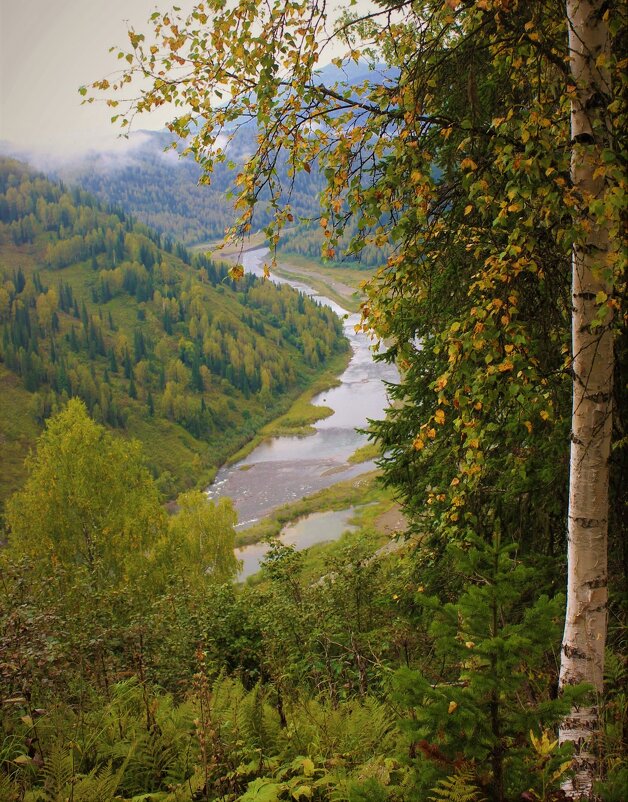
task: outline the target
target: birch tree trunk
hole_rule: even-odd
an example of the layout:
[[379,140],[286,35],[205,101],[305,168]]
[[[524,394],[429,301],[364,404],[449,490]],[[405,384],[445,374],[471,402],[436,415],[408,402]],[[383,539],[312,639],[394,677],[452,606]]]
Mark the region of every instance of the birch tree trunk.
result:
[[585,682],[592,686],[597,697],[590,705],[575,708],[561,724],[559,742],[574,742],[574,777],[563,787],[568,797],[575,800],[594,799],[593,784],[600,771],[599,750],[600,722],[597,702],[602,693],[607,617],[607,548],[609,465],[611,438],[613,351],[610,310],[603,303],[612,290],[612,267],[609,263],[609,230],[602,214],[592,212],[590,204],[604,200],[605,186],[601,154],[608,141],[607,111],[610,89],[607,69],[610,47],[608,29],[603,17],[606,4],[600,0],[567,0],[571,76],[576,88],[572,96],[571,115],[572,154],[571,173],[574,191],[580,200],[575,222],[580,234],[572,250],[572,294],[573,399],[568,528],[568,580],[566,621],[561,655],[560,688]]

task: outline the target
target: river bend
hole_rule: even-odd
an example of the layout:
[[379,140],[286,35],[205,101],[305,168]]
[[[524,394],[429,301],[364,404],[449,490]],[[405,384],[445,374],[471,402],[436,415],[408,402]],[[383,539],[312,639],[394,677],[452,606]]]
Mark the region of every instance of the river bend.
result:
[[[353,353],[347,368],[339,378],[340,385],[323,392],[313,398],[311,403],[327,406],[335,410],[331,416],[314,424],[315,434],[303,437],[275,437],[261,444],[242,461],[219,470],[214,482],[207,491],[210,498],[231,497],[238,513],[239,528],[244,528],[267,515],[275,508],[372,469],[375,465],[371,462],[353,465],[346,462],[356,449],[367,442],[367,437],[355,429],[365,427],[369,419],[381,419],[388,403],[385,382],[393,383],[399,380],[395,366],[373,362],[368,336],[354,330],[360,315],[349,313],[333,301],[319,294],[301,282],[273,277],[278,283],[286,283],[331,308],[344,319],[344,332],[350,342]],[[257,249],[243,254],[242,262],[246,271],[262,276],[264,259],[269,249]]]

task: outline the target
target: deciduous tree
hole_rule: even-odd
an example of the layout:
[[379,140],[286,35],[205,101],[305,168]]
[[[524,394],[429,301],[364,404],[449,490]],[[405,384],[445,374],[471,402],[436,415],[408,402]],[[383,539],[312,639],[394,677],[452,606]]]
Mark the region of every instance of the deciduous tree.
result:
[[35,452],[28,460],[29,476],[23,488],[8,501],[6,517],[9,531],[9,545],[12,550],[29,556],[45,571],[57,564],[84,566],[97,584],[110,585],[123,582],[132,563],[150,552],[165,530],[166,518],[156,486],[142,461],[139,444],[115,437],[89,418],[84,402],[72,398],[65,409],[49,420]]
[[234,527],[237,521],[237,515],[230,499],[224,498],[215,503],[200,491],[189,491],[180,495],[177,500],[178,512],[170,520],[170,540],[180,567],[197,577],[206,577],[217,582],[224,582],[234,578],[240,564],[234,554],[235,536]]

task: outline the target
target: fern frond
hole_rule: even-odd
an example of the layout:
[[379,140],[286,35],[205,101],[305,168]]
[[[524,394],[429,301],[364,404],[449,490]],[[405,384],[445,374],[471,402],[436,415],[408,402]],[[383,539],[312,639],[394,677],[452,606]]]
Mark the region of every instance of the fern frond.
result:
[[256,749],[260,749],[263,754],[271,754],[276,751],[277,741],[281,728],[278,714],[266,701],[265,693],[258,684],[242,700],[239,710],[239,727],[248,745]]
[[305,703],[305,715],[299,716],[297,739],[305,741],[305,754],[319,754],[327,758],[337,754],[351,755],[351,762],[355,765],[363,763],[386,750],[386,745],[395,734],[395,720],[388,707],[374,698],[368,697],[363,700],[351,700],[335,708],[312,699]]
[[89,774],[79,779],[74,788],[73,793],[73,797],[74,802],[94,802],[95,799],[101,802],[113,802],[116,798],[116,792],[120,783],[121,776],[121,772],[113,772],[111,766],[106,766],[93,769]]
[[463,770],[442,780],[431,791],[436,795],[429,797],[430,802],[484,802],[484,799],[480,796],[480,792],[474,781],[474,773],[469,770]]
[[56,742],[52,748],[48,759],[47,759],[43,768],[47,798],[55,801],[64,799],[64,790],[71,784],[74,774],[73,758],[70,749]]

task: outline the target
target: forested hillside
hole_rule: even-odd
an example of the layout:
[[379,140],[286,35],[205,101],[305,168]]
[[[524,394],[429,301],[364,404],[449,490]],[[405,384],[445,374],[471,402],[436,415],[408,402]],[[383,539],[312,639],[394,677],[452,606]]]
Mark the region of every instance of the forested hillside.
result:
[[[91,153],[88,157],[68,161],[57,169],[57,174],[64,180],[92,193],[104,203],[112,203],[130,213],[140,221],[184,244],[189,245],[221,240],[236,218],[233,203],[227,195],[236,189],[235,179],[244,162],[257,148],[258,126],[248,121],[226,130],[219,144],[225,151],[228,161],[215,164],[210,185],[201,181],[204,172],[191,156],[180,158],[178,152],[172,149],[173,135],[166,131],[136,131],[131,134],[127,147],[115,153]],[[320,208],[319,197],[325,182],[317,161],[313,161],[308,172],[293,174],[284,155],[279,153],[274,168],[283,190],[283,200],[291,205],[293,226],[283,233],[278,246],[281,251],[319,259],[326,251],[326,239],[319,223]],[[330,87],[349,84],[358,88],[363,80],[384,84],[397,72],[381,64],[369,65],[365,60],[338,68],[329,64],[318,72],[318,81]],[[385,262],[391,249],[371,245],[354,254],[346,252],[358,229],[350,225],[329,262],[342,261],[343,265],[365,268],[379,266]],[[271,221],[271,210],[262,203],[256,211],[254,229],[261,229]],[[376,221],[385,225],[387,220]]]
[[19,162],[0,162],[0,324],[3,328],[0,350],[3,403],[3,495],[18,484],[23,474],[21,463],[43,421],[72,397],[82,398],[93,418],[141,440],[163,490],[169,495],[177,488],[195,485],[270,418],[284,410],[290,398],[335,355],[346,349],[340,321],[329,311],[290,289],[247,277],[236,284],[224,268],[199,255],[192,258],[183,247],[134,222],[129,215],[101,205],[82,190],[70,190],[34,174]]

